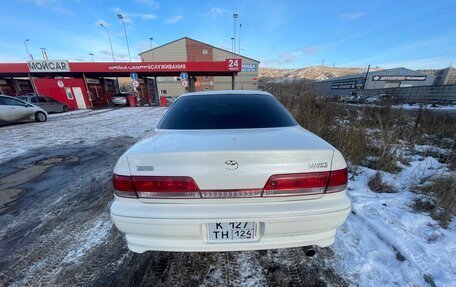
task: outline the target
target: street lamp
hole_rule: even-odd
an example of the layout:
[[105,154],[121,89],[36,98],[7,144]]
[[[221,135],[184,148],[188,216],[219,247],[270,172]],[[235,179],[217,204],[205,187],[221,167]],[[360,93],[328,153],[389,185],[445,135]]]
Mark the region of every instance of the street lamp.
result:
[[123,24],[125,35],[127,47],[130,62],[131,62],[131,58],[129,46],[128,39],[127,35],[126,28],[123,18],[123,17],[119,12],[117,15],[117,18],[121,20]]
[[43,60],[48,60],[48,54],[47,56],[46,48],[40,48],[42,52]]
[[239,44],[238,53],[240,56],[241,52],[241,34],[242,24],[240,24],[239,29],[239,41],[238,46]]
[[89,53],[90,57],[91,55],[92,62],[94,62],[94,57],[93,59],[94,54],[93,53]]
[[27,46],[27,42],[31,41],[29,40],[31,39],[26,39],[24,42],[24,43],[27,53],[31,60],[34,60],[32,54],[30,54]]
[[104,28],[107,32],[110,46],[112,55],[113,62],[115,62],[114,54],[112,46],[112,44],[109,31],[107,28],[107,27],[104,26],[103,23],[100,23],[100,26]]
[[236,19],[238,18],[238,14],[236,13],[233,14],[234,26],[234,49],[233,49],[235,53],[236,48],[235,50],[236,46]]
[[152,60],[154,63],[155,60],[154,59],[153,44],[153,37],[151,37],[149,38],[150,42],[151,50]]
[[234,59],[234,42],[235,38],[233,37],[231,37],[232,43],[232,56]]

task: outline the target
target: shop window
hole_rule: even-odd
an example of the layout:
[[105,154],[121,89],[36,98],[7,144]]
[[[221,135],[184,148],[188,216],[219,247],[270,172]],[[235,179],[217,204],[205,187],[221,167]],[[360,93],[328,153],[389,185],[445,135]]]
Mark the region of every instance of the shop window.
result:
[[73,95],[71,91],[71,88],[67,87],[65,89],[66,94],[68,99],[73,99]]
[[204,80],[208,80],[209,78],[209,76],[204,76]]

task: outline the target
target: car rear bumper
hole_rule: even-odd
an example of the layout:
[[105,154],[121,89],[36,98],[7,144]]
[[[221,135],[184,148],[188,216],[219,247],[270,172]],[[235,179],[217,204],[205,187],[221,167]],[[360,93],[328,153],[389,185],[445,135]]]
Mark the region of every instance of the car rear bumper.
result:
[[118,105],[125,105],[127,104],[127,100],[125,98],[124,100],[116,99],[113,98],[112,101],[113,104]]
[[[172,251],[196,251],[200,252],[215,251],[230,251],[255,250],[315,245],[323,247],[331,245],[334,241],[336,230],[344,222],[350,211],[350,203],[344,192],[328,194],[318,199],[306,200],[295,200],[275,202],[271,201],[262,202],[254,201],[243,203],[187,203],[183,204],[143,203],[136,199],[116,198],[111,207],[111,217],[116,226],[121,232],[125,233],[129,249],[135,252],[141,253],[149,250]],[[251,242],[208,243],[207,223],[230,222],[235,221],[257,222],[257,241]]]

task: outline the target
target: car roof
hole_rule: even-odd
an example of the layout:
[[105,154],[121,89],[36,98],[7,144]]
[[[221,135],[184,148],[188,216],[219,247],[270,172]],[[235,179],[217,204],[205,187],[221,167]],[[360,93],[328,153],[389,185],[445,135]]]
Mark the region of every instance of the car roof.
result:
[[270,93],[262,91],[246,90],[219,90],[215,91],[203,91],[199,92],[185,93],[179,96],[180,97],[196,96],[205,95],[224,95],[228,94],[233,95],[259,95],[272,96]]

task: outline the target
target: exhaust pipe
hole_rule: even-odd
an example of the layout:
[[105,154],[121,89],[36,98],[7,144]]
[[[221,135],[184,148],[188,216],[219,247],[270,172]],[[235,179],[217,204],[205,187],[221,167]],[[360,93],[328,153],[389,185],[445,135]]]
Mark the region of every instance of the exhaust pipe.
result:
[[312,257],[316,254],[316,250],[312,247],[314,246],[306,246],[304,247],[303,248],[304,252],[307,257]]

